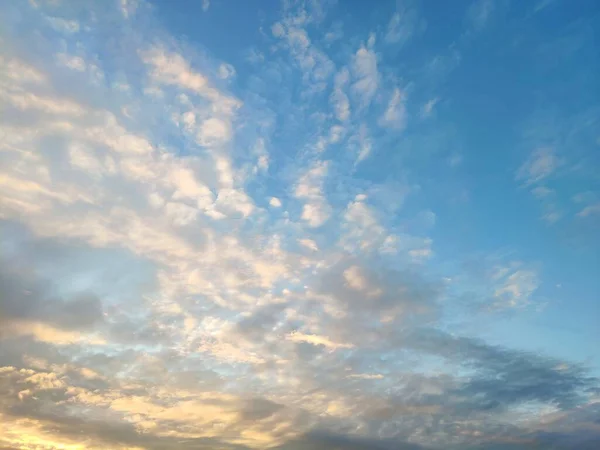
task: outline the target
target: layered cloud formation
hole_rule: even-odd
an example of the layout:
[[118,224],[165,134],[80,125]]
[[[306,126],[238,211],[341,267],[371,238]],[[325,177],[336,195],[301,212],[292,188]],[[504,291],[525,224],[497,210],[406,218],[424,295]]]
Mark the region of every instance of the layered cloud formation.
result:
[[[497,214],[489,213],[490,226],[477,215],[478,207],[461,167],[472,154],[456,125],[435,118],[453,107],[443,87],[477,36],[506,12],[505,2],[477,1],[456,20],[464,30],[457,40],[425,60],[401,54],[428,32],[426,19],[415,5],[394,5],[372,29],[354,32],[339,4],[285,2],[257,19],[258,40],[232,52],[192,37],[184,39],[161,19],[162,12],[185,7],[183,3],[156,4],[133,0],[84,2],[30,0],[0,6],[0,448],[13,449],[463,449],[596,448],[600,438],[598,362],[575,352],[570,359],[547,343],[541,351],[529,345],[521,326],[514,324],[523,346],[514,345],[512,322],[536,316],[559,295],[544,288],[579,278],[542,272],[547,255],[508,239],[486,240],[480,236],[498,233]],[[580,147],[571,155],[565,151],[572,142],[586,146],[599,117],[597,107],[579,113],[581,125],[549,136],[544,124],[527,128],[519,157],[497,170],[525,200],[543,204],[537,227],[563,226],[568,245],[597,248],[598,198],[597,158]],[[203,1],[193,14],[223,14],[216,2]],[[497,335],[485,334],[490,323],[502,328]],[[472,163],[473,170],[486,171],[486,163]],[[591,341],[584,325],[580,343]],[[578,46],[589,45],[585,34]]]

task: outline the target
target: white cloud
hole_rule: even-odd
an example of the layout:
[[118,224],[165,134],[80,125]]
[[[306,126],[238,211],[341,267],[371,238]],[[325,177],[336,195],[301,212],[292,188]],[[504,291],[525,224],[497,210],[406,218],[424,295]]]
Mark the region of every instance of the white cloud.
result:
[[359,151],[354,165],[358,164],[369,157],[371,153],[372,149],[372,142],[368,134],[367,128],[364,124],[360,126],[359,131],[358,137]]
[[77,343],[94,346],[107,344],[105,340],[94,333],[83,333],[79,331],[67,331],[39,321],[17,321],[19,320],[8,323],[3,323],[0,338],[11,336],[18,337],[23,336],[30,337],[36,341],[53,344],[60,346],[65,346]]
[[598,203],[591,205],[587,206],[577,213],[577,216],[584,218],[589,216],[596,215],[600,215],[600,203]]
[[299,238],[298,243],[304,247],[312,251],[318,251],[319,249],[317,244],[314,240],[305,238],[304,239],[300,239]]
[[413,262],[419,263],[430,258],[431,257],[433,253],[431,249],[432,248],[422,248],[418,249],[413,249],[409,250],[409,254],[413,260]]
[[379,74],[377,66],[377,57],[373,50],[362,45],[354,55],[352,63],[352,69],[355,80],[352,86],[352,91],[358,100],[360,108],[365,108],[369,106],[379,86]]
[[544,147],[533,151],[527,160],[518,170],[516,176],[518,180],[522,180],[527,184],[531,184],[539,182],[551,176],[559,166],[560,162],[553,149],[548,147]]
[[553,190],[548,188],[544,186],[537,186],[531,190],[532,193],[536,198],[541,199],[545,198],[553,194]]
[[234,363],[257,364],[265,363],[265,361],[258,353],[244,349],[237,345],[226,342],[220,342],[213,339],[207,339],[198,347],[198,351],[209,354],[221,361],[225,361]]
[[230,125],[227,121],[214,117],[212,117],[202,122],[198,130],[197,139],[200,144],[207,146],[217,145],[222,144],[230,140],[232,135]]
[[342,343],[338,343],[334,342],[326,336],[317,335],[313,334],[307,334],[299,332],[294,332],[286,335],[286,340],[293,342],[302,343],[307,343],[316,346],[323,346],[331,350],[334,350],[348,348],[353,348],[353,344]]
[[324,38],[326,42],[330,44],[341,39],[344,35],[341,22],[336,22],[327,33],[326,33]]
[[34,94],[29,92],[17,91],[0,90],[0,98],[2,98],[8,103],[21,110],[35,110],[46,113],[56,115],[79,116],[84,113],[84,109],[78,104],[68,99],[39,95]]
[[328,203],[321,198],[315,198],[310,203],[306,203],[303,207],[301,216],[302,220],[306,221],[310,227],[316,228],[321,226],[330,218],[331,214],[331,208]]
[[137,0],[121,0],[121,12],[124,18],[128,20],[129,17],[134,15],[139,5],[139,1]]
[[324,180],[327,174],[328,168],[328,162],[317,162],[305,173],[303,173],[295,187],[295,194],[296,198],[305,200],[306,202],[303,206],[301,218],[308,223],[309,227],[318,227],[324,224],[329,218],[331,214],[331,207],[327,201],[323,192]]
[[362,291],[366,290],[369,284],[358,266],[351,266],[343,272],[343,276],[346,282],[352,289]]
[[401,8],[400,11],[393,14],[388,24],[384,39],[386,43],[390,44],[403,45],[410,39],[415,32],[419,22],[418,16],[415,10],[409,10]]
[[347,376],[347,378],[357,379],[370,380],[375,380],[382,379],[385,377],[381,374],[352,374]]
[[438,102],[439,102],[439,97],[438,99],[437,97],[430,100],[423,105],[420,111],[420,114],[421,118],[427,118],[432,116],[434,112],[434,109]]
[[494,0],[476,0],[469,8],[467,11],[467,20],[474,30],[479,31],[483,29],[488,21],[494,9]]
[[58,17],[47,17],[47,19],[50,24],[56,31],[67,34],[73,34],[79,32],[80,28],[79,22]]
[[250,48],[252,49],[249,49],[246,56],[246,60],[252,64],[259,64],[265,61],[265,55],[261,52],[254,48]]
[[257,157],[256,163],[254,167],[254,173],[261,173],[265,174],[269,168],[269,155],[267,150],[265,141],[263,138],[259,138],[253,147],[252,152],[253,156]]
[[397,88],[395,88],[386,110],[380,120],[380,125],[399,130],[405,129],[406,124],[406,108],[404,104],[404,94]]
[[283,40],[285,49],[289,52],[291,56],[303,74],[303,81],[310,86],[309,91],[322,91],[326,86],[325,82],[335,70],[335,66],[328,56],[315,45],[311,40],[306,30],[302,27],[305,21],[298,17],[289,17],[281,22],[276,22],[271,28],[272,34],[277,38]]
[[82,72],[86,70],[86,64],[82,57],[75,56],[71,56],[63,53],[59,53],[57,57],[58,62],[68,68],[73,70]]
[[339,125],[335,125],[330,128],[330,133],[329,142],[332,143],[338,143],[342,138],[346,131],[345,128]]
[[241,106],[241,102],[237,99],[223,94],[213,87],[207,76],[193,69],[189,61],[179,54],[173,52],[169,53],[165,48],[158,46],[154,46],[147,50],[140,52],[142,59],[145,63],[153,68],[151,75],[152,79],[159,83],[178,87],[201,96],[214,103],[215,111],[220,112],[224,116],[230,116]]
[[555,223],[561,219],[563,214],[559,211],[555,210],[551,210],[547,212],[542,216],[543,220],[551,224]]
[[282,205],[281,200],[275,197],[271,197],[269,201],[269,205],[272,207],[276,208],[280,208]]
[[448,162],[449,166],[453,168],[457,167],[461,165],[463,161],[463,156],[460,154],[454,154],[449,157]]
[[202,9],[204,12],[208,11],[208,10],[210,6],[210,0],[202,0]]
[[169,202],[164,206],[166,215],[172,222],[175,226],[184,226],[189,224],[196,220],[199,213],[198,209],[179,202]]
[[69,147],[69,151],[70,163],[74,166],[91,174],[100,175],[105,169],[102,163],[95,155],[93,151],[90,147],[73,142]]
[[261,155],[258,160],[257,165],[258,169],[263,172],[267,171],[269,167],[269,159],[267,155]]
[[385,229],[381,226],[376,217],[373,209],[366,204],[366,197],[362,195],[358,195],[353,202],[349,203],[344,213],[343,217],[345,221],[343,227],[344,232],[340,237],[340,245],[347,251],[353,253],[360,252],[367,252],[377,249],[383,242],[386,237]]
[[334,89],[330,97],[330,102],[332,103],[337,119],[343,122],[349,119],[350,115],[350,103],[348,98],[344,91],[349,82],[350,76],[348,69],[344,67],[336,74],[334,81]]
[[235,68],[230,64],[223,63],[219,65],[218,72],[218,77],[222,79],[229,79],[235,76],[236,74]]
[[497,267],[491,278],[498,283],[493,293],[494,302],[492,306],[497,309],[518,308],[528,306],[533,296],[540,284],[537,272],[532,269],[522,267],[521,263],[515,262],[510,265]]
[[47,78],[44,74],[32,66],[18,59],[0,56],[0,66],[2,70],[1,76],[9,79],[12,83],[19,82],[24,82],[38,84],[42,84],[46,82]]
[[218,210],[227,215],[233,215],[239,213],[244,217],[248,217],[254,211],[255,207],[252,199],[247,194],[242,191],[234,189],[221,189],[216,200],[215,205]]
[[195,200],[200,205],[205,206],[211,201],[213,196],[212,192],[207,186],[197,179],[197,177],[193,170],[185,165],[181,164],[177,164],[169,169],[165,176],[164,181],[176,189],[172,198],[187,198]]
[[274,23],[271,28],[272,32],[275,37],[283,37],[285,33],[285,31],[284,26],[279,22]]

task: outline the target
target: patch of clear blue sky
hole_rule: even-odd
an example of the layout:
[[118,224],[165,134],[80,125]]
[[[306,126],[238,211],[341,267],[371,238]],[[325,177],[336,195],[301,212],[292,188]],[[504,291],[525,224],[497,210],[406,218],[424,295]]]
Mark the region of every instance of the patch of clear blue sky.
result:
[[[567,217],[552,225],[541,220],[542,206],[514,176],[518,168],[537,145],[552,145],[561,155],[574,156],[599,167],[599,131],[576,122],[598,114],[596,106],[600,97],[597,34],[600,26],[598,2],[590,0],[548,2],[497,2],[480,30],[470,29],[464,14],[472,2],[398,2],[415,8],[426,25],[425,32],[417,31],[402,47],[377,42],[382,73],[395,76],[410,87],[408,129],[394,138],[376,137],[374,156],[357,171],[356,177],[365,181],[387,179],[408,168],[412,179],[423,190],[405,204],[408,211],[433,210],[438,218],[431,234],[437,261],[460,261],[464,255],[492,253],[502,248],[514,252],[515,258],[540,264],[542,283],[535,297],[548,303],[545,309],[482,322],[482,330],[475,330],[496,342],[526,349],[543,350],[560,357],[587,361],[598,370],[600,363],[598,322],[600,318],[600,233],[594,225],[580,225],[574,218],[573,194],[600,187],[599,174],[584,179],[566,175],[555,181],[557,201]],[[244,2],[212,1],[207,12],[202,11],[202,2],[154,0],[160,19],[173,35],[206,49],[212,56],[234,65],[238,74],[230,89],[242,98],[250,85],[253,68],[246,60],[251,47],[270,56],[270,28],[282,8],[278,1]],[[343,38],[325,51],[335,63],[337,52],[350,53],[370,35],[396,11],[396,2],[341,1],[327,14],[324,24],[342,23]],[[425,123],[418,120],[418,109],[432,98],[439,98],[434,117]],[[278,152],[286,152],[296,136],[280,135],[269,149],[276,161]],[[451,169],[448,164],[448,156],[460,154],[461,164]],[[437,56],[445,66],[432,72],[430,64]]]

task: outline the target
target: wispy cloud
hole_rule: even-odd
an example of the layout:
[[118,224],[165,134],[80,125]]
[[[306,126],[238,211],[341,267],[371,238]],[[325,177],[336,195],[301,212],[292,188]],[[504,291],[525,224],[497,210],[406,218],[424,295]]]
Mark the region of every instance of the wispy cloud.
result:
[[518,170],[516,175],[518,180],[522,180],[527,184],[533,184],[539,182],[553,174],[560,164],[560,161],[552,148],[539,148],[531,153],[529,157]]
[[407,43],[412,37],[416,33],[425,27],[424,23],[415,9],[407,9],[400,7],[398,11],[393,14],[388,24],[384,37],[385,43],[401,46]]
[[425,103],[421,108],[420,112],[420,116],[423,118],[427,118],[433,115],[434,113],[435,107],[439,101],[439,98],[433,98]]
[[379,86],[379,74],[377,66],[377,57],[372,47],[361,45],[354,55],[352,63],[352,68],[355,80],[352,85],[352,91],[357,98],[360,108],[364,108],[368,107],[376,92]]
[[300,199],[305,199],[306,202],[303,206],[301,218],[307,222],[312,227],[317,227],[322,225],[330,216],[331,212],[331,208],[324,194],[323,189],[324,181],[328,171],[328,162],[318,162],[304,174],[300,178],[295,188],[295,196]]
[[479,31],[483,29],[487,23],[490,17],[494,10],[494,0],[475,0],[468,9],[466,16],[467,20],[471,26],[474,30]]
[[384,126],[400,130],[406,127],[406,108],[404,104],[404,94],[397,88],[395,88],[391,98],[384,113],[380,119],[380,124]]

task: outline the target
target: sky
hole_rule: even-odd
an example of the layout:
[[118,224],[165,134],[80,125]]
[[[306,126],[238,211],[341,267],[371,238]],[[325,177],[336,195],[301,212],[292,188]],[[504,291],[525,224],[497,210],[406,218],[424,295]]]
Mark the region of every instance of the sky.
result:
[[600,4],[593,0],[396,0],[260,0],[0,0],[0,450],[194,449],[229,450],[463,450],[600,449],[600,195]]

